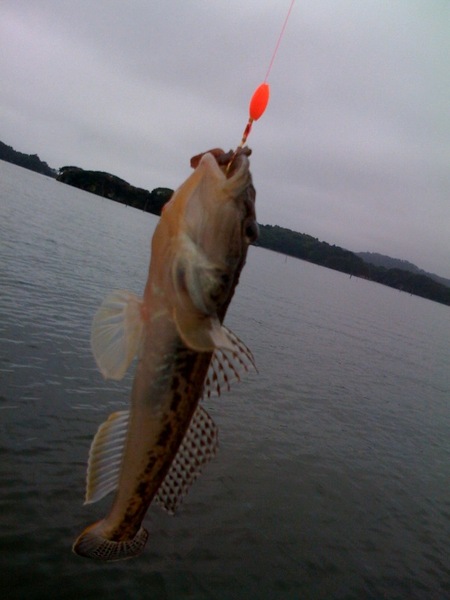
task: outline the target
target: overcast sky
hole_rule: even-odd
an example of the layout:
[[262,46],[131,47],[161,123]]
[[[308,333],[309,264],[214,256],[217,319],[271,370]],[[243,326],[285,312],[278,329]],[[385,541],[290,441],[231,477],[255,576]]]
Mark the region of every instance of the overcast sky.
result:
[[[253,151],[252,162],[259,222],[282,225],[354,251],[380,252],[411,261],[425,269],[450,278],[450,0],[296,0],[269,78],[271,97],[267,113],[255,124],[248,142]],[[66,165],[108,171],[146,189],[178,186],[189,173],[189,157],[212,147],[234,148],[239,142],[248,116],[248,103],[255,88],[263,81],[291,0],[12,0],[0,0],[0,140],[25,153],[36,153],[54,169]]]

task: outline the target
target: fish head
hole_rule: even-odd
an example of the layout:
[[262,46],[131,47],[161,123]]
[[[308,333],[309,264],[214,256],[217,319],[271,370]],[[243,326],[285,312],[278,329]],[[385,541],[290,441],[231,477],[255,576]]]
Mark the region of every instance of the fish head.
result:
[[199,175],[195,191],[189,197],[185,207],[184,217],[187,235],[210,261],[224,264],[233,269],[247,251],[248,246],[258,238],[258,228],[255,211],[255,190],[252,183],[249,159],[252,150],[244,148],[235,153],[231,152],[224,153],[221,149],[214,149],[191,158],[191,164]]
[[216,315],[222,321],[238,281],[240,273],[245,262],[249,245],[257,239],[258,231],[255,210],[255,192],[250,171],[249,157],[251,152],[247,147],[235,153],[215,149],[196,156],[191,160],[194,171],[176,191],[165,207],[160,221],[161,233],[158,237],[170,242],[171,254],[164,263],[171,263],[171,280],[179,312],[191,311],[207,315]]

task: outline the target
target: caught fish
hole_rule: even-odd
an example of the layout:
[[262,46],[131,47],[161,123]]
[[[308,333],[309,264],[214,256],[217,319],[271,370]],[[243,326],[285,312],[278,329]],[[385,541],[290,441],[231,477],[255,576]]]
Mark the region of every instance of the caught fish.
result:
[[226,387],[255,365],[252,352],[222,324],[245,262],[248,247],[258,236],[255,208],[255,193],[249,168],[250,149],[242,148],[236,153],[215,149],[190,159],[194,170],[165,206],[153,236],[149,273],[142,300],[130,292],[118,291],[107,297],[93,318],[92,349],[97,363],[105,378],[122,379],[135,354],[138,359],[131,395],[130,410],[113,413],[99,428],[94,438],[89,454],[85,503],[94,503],[113,490],[115,495],[109,514],[83,531],[73,545],[73,551],[82,556],[108,561],[126,559],[138,555],[144,548],[149,534],[141,524],[153,500],[172,514],[205,464],[214,456],[217,446],[217,428],[199,400]]

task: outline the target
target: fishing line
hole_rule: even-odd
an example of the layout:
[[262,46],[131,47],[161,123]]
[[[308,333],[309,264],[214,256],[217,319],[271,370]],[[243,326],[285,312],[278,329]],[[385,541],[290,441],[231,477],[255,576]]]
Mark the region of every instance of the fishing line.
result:
[[284,22],[281,31],[274,49],[274,51],[271,59],[269,65],[266,75],[263,82],[266,82],[271,70],[277,53],[283,36],[286,28],[287,23],[291,13],[295,0],[291,0],[291,3]]
[[234,152],[227,166],[226,171],[228,171],[236,156],[239,151],[244,145],[251,131],[253,122],[259,119],[265,111],[268,104],[270,93],[270,89],[267,81],[280,46],[281,41],[284,35],[287,23],[289,19],[295,0],[291,0],[291,2],[273,52],[264,80],[253,93],[249,106],[249,119],[243,132],[241,141],[240,143]]

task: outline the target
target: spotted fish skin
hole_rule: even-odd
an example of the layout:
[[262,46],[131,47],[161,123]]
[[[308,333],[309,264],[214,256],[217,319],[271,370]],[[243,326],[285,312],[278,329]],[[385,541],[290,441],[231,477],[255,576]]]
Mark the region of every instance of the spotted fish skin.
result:
[[100,427],[92,443],[88,463],[86,503],[95,502],[113,490],[115,494],[110,511],[105,518],[86,528],[73,544],[73,551],[82,556],[106,561],[130,558],[142,552],[149,535],[141,524],[153,500],[172,513],[192,482],[215,453],[217,446],[217,428],[199,401],[202,396],[229,386],[229,382],[255,366],[251,351],[222,324],[245,262],[249,244],[256,239],[258,231],[255,213],[255,193],[249,169],[249,149],[243,148],[234,159],[231,168],[226,169],[232,154],[216,149],[194,157],[191,161],[194,171],[175,193],[164,209],[153,236],[149,274],[142,299],[129,292],[119,291],[108,296],[93,319],[92,346],[98,366],[105,377],[121,379],[135,354],[139,356],[128,410],[112,414]]
[[[158,425],[155,429],[155,443],[148,448],[142,459],[142,466],[138,471],[134,490],[124,486],[124,502],[120,501],[114,505],[111,516],[115,526],[108,535],[112,541],[122,541],[134,538],[147,511],[149,505],[159,488],[167,473],[171,463],[167,458],[174,457],[182,441],[202,393],[202,384],[206,375],[211,357],[211,353],[192,352],[181,345],[174,354],[173,372],[170,378],[170,400],[162,410]],[[136,420],[146,423],[146,409],[134,412]],[[136,433],[140,424],[132,419],[130,430]],[[135,443],[127,453],[131,456],[135,456]]]

